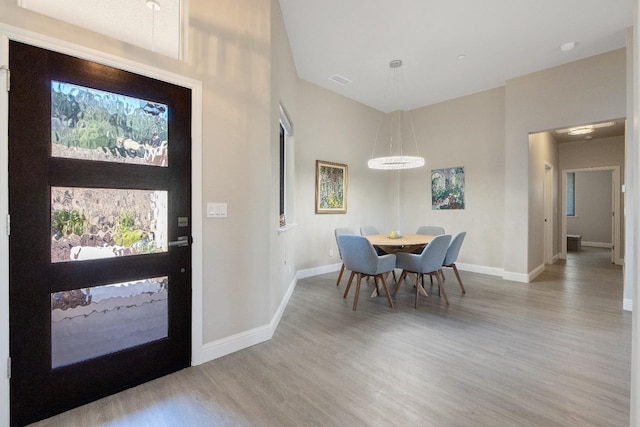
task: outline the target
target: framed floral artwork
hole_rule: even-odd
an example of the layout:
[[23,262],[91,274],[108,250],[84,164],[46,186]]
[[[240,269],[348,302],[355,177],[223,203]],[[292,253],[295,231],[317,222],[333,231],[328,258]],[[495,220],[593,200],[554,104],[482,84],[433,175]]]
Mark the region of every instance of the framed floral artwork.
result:
[[348,165],[318,160],[316,160],[316,167],[315,213],[319,214],[333,213],[336,214],[345,214],[347,211],[347,179]]
[[438,210],[465,209],[465,178],[464,167],[450,167],[452,168],[436,169],[431,171],[432,210]]

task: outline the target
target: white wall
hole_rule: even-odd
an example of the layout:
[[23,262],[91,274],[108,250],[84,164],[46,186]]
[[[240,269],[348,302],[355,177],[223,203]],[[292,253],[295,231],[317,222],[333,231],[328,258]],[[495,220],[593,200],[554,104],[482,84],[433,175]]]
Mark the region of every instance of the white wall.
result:
[[[556,219],[558,208],[558,172],[559,168],[558,151],[558,143],[548,131],[529,135],[529,200],[529,248],[531,252],[528,257],[533,262],[532,266],[540,271],[544,269],[544,222],[546,215],[544,209],[544,190],[545,168],[549,164],[553,169],[553,185],[554,193],[552,197],[554,201],[553,212]],[[552,254],[556,255],[559,251],[558,237],[559,233],[558,221],[554,221]]]
[[539,255],[541,251],[530,242],[529,236],[542,236],[542,225],[531,221],[529,210],[529,193],[532,189],[529,177],[528,133],[558,128],[569,125],[586,123],[626,117],[626,49],[620,49],[507,81],[506,87],[505,194],[505,236],[504,241],[505,253],[504,266],[507,277],[527,280],[531,271],[539,266]]
[[575,217],[567,217],[567,234],[576,234],[582,236],[582,244],[586,246],[593,243],[597,246],[612,245],[612,239],[612,171],[593,171],[589,172],[575,172]]
[[[296,245],[297,269],[301,270],[332,264],[340,264],[334,233],[336,227],[350,227],[357,231],[361,225],[375,225],[381,230],[389,230],[391,225],[390,215],[397,200],[389,191],[389,173],[385,171],[374,171],[367,168],[367,161],[371,154],[378,122],[384,117],[382,113],[307,82],[300,80],[299,85],[296,127],[296,223],[297,241]],[[348,168],[347,187],[347,214],[315,214],[315,170],[316,160],[346,164]],[[334,255],[329,256],[331,248]]]
[[298,78],[278,0],[271,0],[271,112],[270,122],[271,126],[270,193],[270,200],[268,232],[269,238],[269,262],[271,290],[269,300],[269,314],[277,312],[295,277],[297,258],[295,247],[297,228],[292,228],[284,232],[278,232],[279,216],[279,130],[280,103],[284,106],[293,123],[293,135],[287,138],[287,172],[293,179],[289,180],[286,197],[287,203],[287,222],[293,225],[297,220],[295,213],[296,201],[296,166],[295,162],[298,97],[297,93]]
[[[501,270],[503,265],[504,213],[504,95],[504,87],[486,91],[414,110],[412,114],[421,155],[425,157],[426,166],[420,169],[401,171],[400,175],[402,203],[401,210],[401,228],[412,233],[421,225],[442,225],[447,233],[454,234],[465,230],[467,234],[459,258],[460,264],[468,264],[467,268],[483,267]],[[431,210],[431,170],[458,166],[465,167],[465,210]]]

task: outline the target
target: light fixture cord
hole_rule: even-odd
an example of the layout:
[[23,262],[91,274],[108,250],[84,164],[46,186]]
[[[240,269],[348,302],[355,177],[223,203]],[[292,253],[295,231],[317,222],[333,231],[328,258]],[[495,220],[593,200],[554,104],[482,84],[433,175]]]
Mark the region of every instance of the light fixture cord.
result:
[[151,51],[154,52],[155,52],[155,8],[150,9],[152,10],[152,42]]

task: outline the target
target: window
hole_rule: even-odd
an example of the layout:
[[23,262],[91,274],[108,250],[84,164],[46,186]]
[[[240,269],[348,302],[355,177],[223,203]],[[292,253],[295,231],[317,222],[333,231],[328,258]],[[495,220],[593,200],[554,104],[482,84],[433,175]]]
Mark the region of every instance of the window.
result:
[[566,215],[572,217],[576,215],[575,210],[575,173],[566,173]]
[[279,139],[279,227],[282,229],[287,229],[295,226],[291,222],[294,209],[293,208],[294,175],[293,134],[293,125],[290,118],[283,105],[281,103],[280,108]]
[[280,227],[286,226],[286,210],[285,208],[286,204],[285,200],[286,192],[286,157],[285,130],[281,122],[279,128],[280,129],[279,144],[279,164],[280,162],[279,171],[279,209]]

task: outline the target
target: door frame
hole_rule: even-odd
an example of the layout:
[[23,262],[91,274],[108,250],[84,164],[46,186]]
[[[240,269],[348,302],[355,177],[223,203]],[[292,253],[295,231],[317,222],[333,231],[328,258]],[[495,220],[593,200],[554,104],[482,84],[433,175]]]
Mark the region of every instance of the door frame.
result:
[[[9,67],[9,40],[16,41],[120,69],[185,87],[192,91],[192,117],[191,124],[192,146],[192,159],[202,159],[202,83],[203,82],[150,66],[50,37],[6,25],[0,23],[0,66]],[[0,426],[9,425],[10,418],[9,365],[9,242],[8,234],[9,226],[6,221],[9,211],[8,162],[8,112],[7,71],[0,68],[0,110],[7,114],[0,114],[0,269],[0,314],[0,415]],[[192,234],[194,238],[192,246],[192,315],[191,324],[192,346],[191,365],[198,365],[205,361],[202,350],[203,346],[203,312],[202,303],[203,281],[203,243],[201,238],[203,225],[202,204],[202,162],[192,162]]]
[[566,240],[567,228],[566,205],[566,173],[604,171],[610,171],[612,174],[613,192],[612,197],[613,227],[612,244],[614,245],[613,252],[613,262],[617,265],[623,265],[623,260],[621,256],[621,224],[622,220],[620,212],[621,195],[621,187],[620,166],[604,166],[602,167],[568,169],[563,169],[562,172],[561,186],[560,191],[562,196],[561,211],[561,238],[562,242],[561,247],[561,258],[566,260],[567,254],[567,244]]
[[553,251],[554,243],[554,230],[555,222],[553,213],[554,209],[554,179],[555,169],[551,163],[545,162],[544,168],[543,197],[544,222],[543,227],[543,262],[546,264],[553,264],[555,255]]

